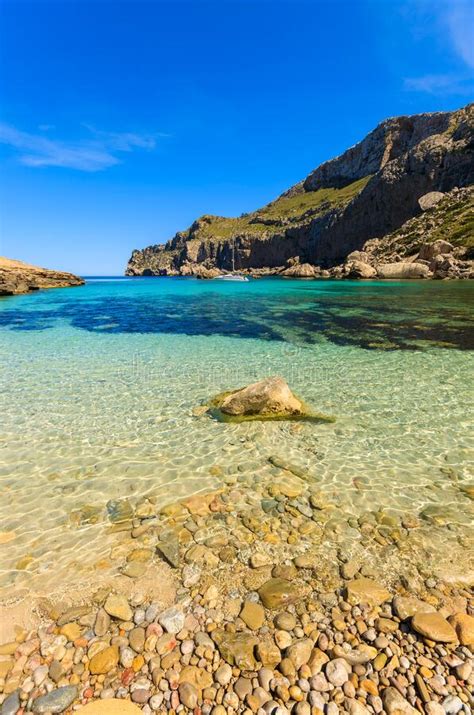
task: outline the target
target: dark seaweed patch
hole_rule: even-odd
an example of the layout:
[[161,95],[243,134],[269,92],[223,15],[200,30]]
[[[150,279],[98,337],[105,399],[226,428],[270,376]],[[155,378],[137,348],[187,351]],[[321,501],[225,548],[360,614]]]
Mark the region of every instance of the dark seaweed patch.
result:
[[370,350],[418,350],[434,346],[467,350],[474,349],[474,322],[472,310],[474,285],[457,283],[443,284],[432,282],[392,283],[319,282],[301,283],[281,281],[282,290],[275,290],[275,280],[271,290],[262,290],[266,281],[258,281],[259,285],[250,284],[241,292],[233,294],[207,288],[194,294],[179,293],[179,285],[174,293],[152,292],[140,295],[115,293],[100,295],[95,287],[94,295],[88,298],[87,287],[73,297],[68,290],[54,297],[39,294],[24,301],[11,298],[0,301],[0,328],[16,331],[46,331],[62,320],[80,330],[104,334],[138,334],[163,333],[196,336],[220,336],[310,345],[325,339],[342,346],[356,346]]

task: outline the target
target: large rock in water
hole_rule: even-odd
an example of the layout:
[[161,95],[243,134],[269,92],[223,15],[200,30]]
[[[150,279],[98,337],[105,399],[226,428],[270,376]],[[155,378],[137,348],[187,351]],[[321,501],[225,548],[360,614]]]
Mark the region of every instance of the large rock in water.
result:
[[303,413],[303,405],[292,393],[286,382],[281,377],[269,377],[232,393],[223,399],[220,409],[225,413],[231,415],[246,415],[271,413],[276,414],[298,415]]
[[313,421],[334,422],[334,418],[312,412],[306,405],[293,394],[285,380],[280,377],[275,376],[266,378],[241,389],[217,395],[211,402],[211,411],[217,412],[218,416],[226,421],[260,419],[265,420],[278,419],[304,419]]

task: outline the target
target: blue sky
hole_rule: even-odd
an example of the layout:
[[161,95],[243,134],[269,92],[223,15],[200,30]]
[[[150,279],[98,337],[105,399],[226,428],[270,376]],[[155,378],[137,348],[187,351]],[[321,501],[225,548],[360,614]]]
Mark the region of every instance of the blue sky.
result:
[[265,204],[322,162],[352,145],[387,116],[458,108],[472,100],[474,85],[473,5],[467,0],[253,0],[206,2],[199,0],[152,1],[72,0],[53,1],[0,0],[0,162],[1,254],[34,263],[85,274],[122,274],[131,249],[165,241],[203,213],[237,215]]

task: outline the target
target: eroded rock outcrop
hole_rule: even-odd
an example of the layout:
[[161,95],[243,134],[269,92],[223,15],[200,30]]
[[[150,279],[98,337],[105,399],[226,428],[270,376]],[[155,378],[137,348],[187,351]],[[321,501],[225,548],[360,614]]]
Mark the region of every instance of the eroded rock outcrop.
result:
[[287,277],[298,278],[315,278],[318,274],[320,269],[317,268],[308,263],[301,264],[297,263],[283,270],[280,275]]
[[[383,122],[364,139],[338,157],[322,164],[305,179],[260,210],[234,218],[205,215],[165,244],[133,252],[125,272],[129,275],[178,275],[190,264],[202,265],[206,269],[231,270],[234,257],[236,270],[248,271],[265,269],[297,277],[309,277],[310,268],[303,269],[309,274],[297,276],[297,267],[281,268],[297,255],[301,265],[326,270],[343,265],[351,252],[364,250],[368,241],[379,241],[377,257],[381,263],[389,263],[396,235],[405,247],[404,254],[414,259],[423,240],[414,241],[407,224],[424,216],[424,227],[431,232],[433,224],[443,223],[444,228],[442,238],[453,243],[459,250],[472,251],[474,243],[472,220],[458,221],[473,206],[472,186],[474,182],[474,104],[454,112],[444,112],[392,118]],[[468,277],[469,267],[449,272],[446,277]],[[346,271],[342,268],[335,274],[344,277]],[[356,265],[351,272],[355,278],[359,272]],[[447,211],[448,204],[455,209]]]
[[424,264],[415,262],[398,262],[396,263],[390,263],[383,265],[379,265],[377,269],[377,274],[379,278],[386,279],[401,279],[426,278],[430,276],[430,268]]
[[3,257],[0,257],[0,296],[15,295],[48,288],[66,287],[84,285],[83,279],[73,274],[61,271],[46,269]]

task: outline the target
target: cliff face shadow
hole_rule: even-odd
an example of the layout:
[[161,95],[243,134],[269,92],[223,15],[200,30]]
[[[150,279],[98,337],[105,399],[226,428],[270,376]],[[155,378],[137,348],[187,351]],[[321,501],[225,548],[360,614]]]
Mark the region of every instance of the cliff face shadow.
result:
[[74,328],[94,333],[119,334],[180,334],[194,336],[219,336],[270,341],[281,341],[302,345],[310,345],[325,339],[342,346],[354,346],[370,350],[418,350],[434,346],[461,349],[474,349],[474,320],[468,299],[473,293],[465,293],[465,298],[448,294],[441,299],[431,290],[423,292],[410,287],[406,291],[378,290],[367,286],[349,286],[330,292],[305,290],[270,294],[249,293],[233,296],[211,291],[193,295],[109,296],[78,300],[57,296],[41,305],[17,303],[15,299],[0,303],[0,328],[16,331],[45,331],[65,321]]

